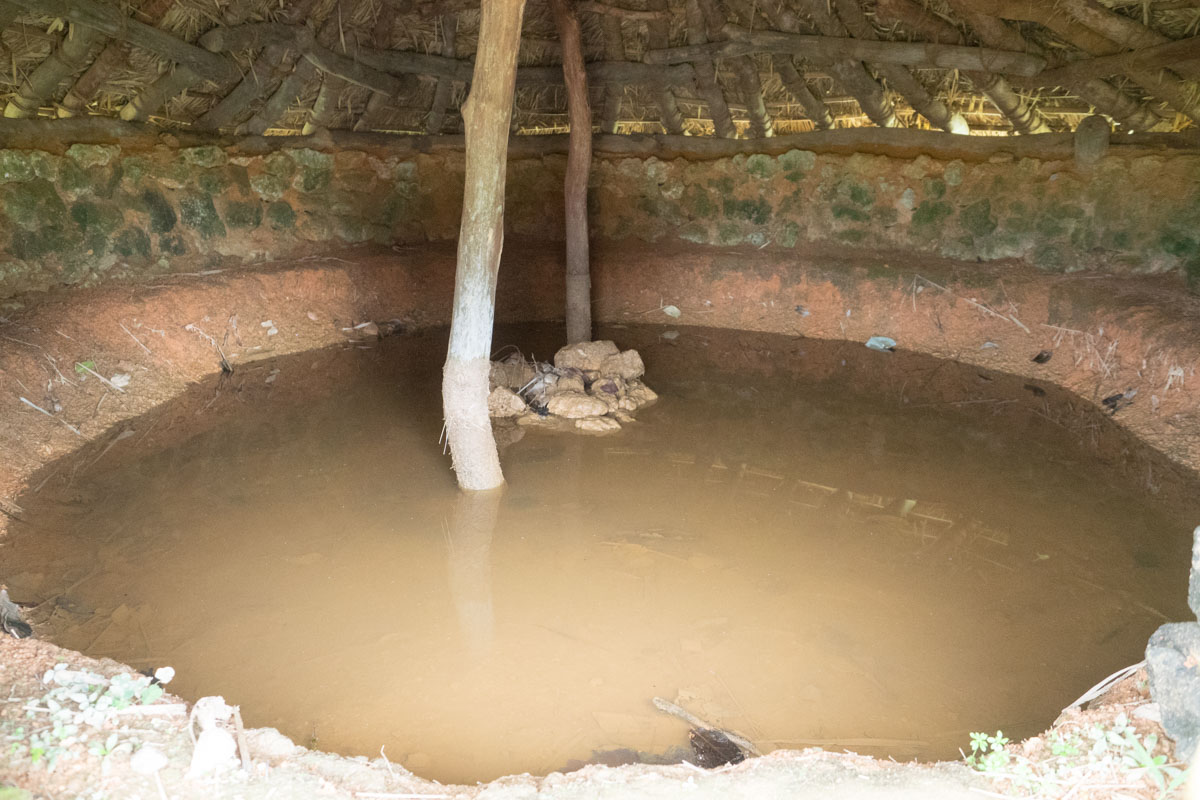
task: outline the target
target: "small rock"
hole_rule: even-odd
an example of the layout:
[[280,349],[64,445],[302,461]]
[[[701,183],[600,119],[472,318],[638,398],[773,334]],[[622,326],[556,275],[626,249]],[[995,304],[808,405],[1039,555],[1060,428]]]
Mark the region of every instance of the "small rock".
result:
[[138,750],[130,757],[130,767],[139,774],[148,775],[156,773],[168,764],[168,757],[153,745],[145,745]]
[[606,416],[583,419],[577,419],[575,423],[577,428],[586,432],[599,433],[607,433],[621,429],[620,423],[615,419]]
[[620,399],[619,407],[624,410],[629,411],[633,411],[639,408],[650,404],[656,401],[658,396],[655,392],[645,385],[639,382],[630,385],[625,396]]
[[641,377],[645,371],[643,362],[638,352],[632,349],[604,359],[600,366],[601,375],[614,375],[629,380]]
[[489,416],[502,418],[515,417],[524,413],[527,408],[525,401],[514,392],[501,386],[496,386],[488,396],[488,408]]
[[552,388],[553,393],[571,392],[584,393],[585,389],[584,381],[582,375],[569,374],[558,377],[559,378]]
[[601,400],[578,392],[565,392],[555,394],[548,399],[547,404],[548,409],[552,415],[572,419],[601,416],[607,413],[609,409],[607,404]]
[[109,382],[118,388],[124,389],[129,386],[132,377],[126,373],[116,373],[110,377]]
[[554,366],[559,369],[572,368],[583,370],[598,370],[603,360],[620,352],[613,341],[602,340],[593,342],[584,342],[568,345],[562,348],[554,356]]
[[1146,658],[1151,698],[1160,705],[1163,729],[1174,740],[1176,760],[1191,761],[1200,745],[1200,665],[1195,654],[1200,653],[1200,624],[1192,622],[1163,624],[1151,637],[1146,650]]
[[300,748],[289,738],[273,728],[259,728],[257,729],[247,729],[246,734],[247,746],[253,758],[268,760],[282,760],[296,753]]

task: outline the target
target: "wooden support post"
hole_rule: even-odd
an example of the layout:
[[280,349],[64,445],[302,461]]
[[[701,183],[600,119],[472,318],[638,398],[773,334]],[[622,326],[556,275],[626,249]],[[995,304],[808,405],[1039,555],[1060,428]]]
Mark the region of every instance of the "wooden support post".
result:
[[591,298],[587,191],[592,154],[592,122],[579,21],[565,0],[549,0],[562,45],[562,58],[570,127],[568,158],[564,185],[566,236],[566,330],[568,343],[592,341]]
[[497,278],[504,237],[504,197],[507,153],[524,0],[482,0],[480,30],[471,92],[463,107],[465,139],[465,187],[449,347],[443,375],[443,407],[447,436],[458,483],[463,490],[485,490],[498,487],[504,482],[487,408],[491,346]]

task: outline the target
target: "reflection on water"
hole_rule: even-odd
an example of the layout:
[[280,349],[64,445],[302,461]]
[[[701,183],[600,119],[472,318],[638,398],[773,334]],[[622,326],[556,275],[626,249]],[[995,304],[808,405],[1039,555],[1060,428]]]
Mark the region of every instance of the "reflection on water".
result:
[[[503,451],[508,487],[472,497],[457,493],[439,445],[441,339],[436,333],[386,341],[376,349],[328,352],[249,367],[132,426],[138,433],[50,469],[43,489],[19,500],[33,524],[2,545],[3,570],[18,600],[45,601],[36,619],[60,644],[144,667],[171,664],[184,697],[218,694],[243,705],[248,724],[276,726],[301,743],[339,752],[389,756],[425,777],[470,782],[522,771],[542,773],[598,758],[663,756],[687,745],[687,728],[653,709],[649,699],[661,695],[769,750],[815,745],[904,758],[955,757],[971,729],[1034,733],[1098,678],[1139,658],[1146,637],[1165,618],[1183,618],[1192,508],[1175,501],[1195,488],[1150,455],[1137,455],[1112,427],[1061,398],[1026,391],[1018,380],[901,353],[873,353],[860,346],[684,329],[677,340],[632,327],[608,333],[645,353],[649,382],[664,398],[619,434],[602,438],[531,432]],[[525,330],[500,336],[552,353],[548,334]],[[1144,500],[1143,461],[1152,466],[1154,500]]]

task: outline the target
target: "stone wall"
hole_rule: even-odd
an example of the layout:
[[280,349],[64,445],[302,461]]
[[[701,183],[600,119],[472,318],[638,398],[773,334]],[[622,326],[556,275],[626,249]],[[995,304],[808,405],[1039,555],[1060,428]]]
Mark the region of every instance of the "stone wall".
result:
[[[761,247],[786,251],[815,242],[923,253],[968,260],[1018,258],[1046,271],[1176,272],[1200,279],[1200,154],[1110,156],[1086,174],[1069,162],[1014,158],[999,151],[988,160],[969,161],[789,151],[776,156],[752,155],[693,161],[599,155],[592,176],[592,228],[597,239]],[[57,152],[0,149],[0,298],[32,290],[307,256],[366,241],[382,244],[453,240],[458,230],[463,174],[461,153],[444,149],[423,153],[296,147],[296,140],[280,140],[251,154],[236,146],[128,148],[76,143]],[[562,238],[561,184],[565,156],[514,158],[509,167],[507,225],[510,235],[558,241]]]

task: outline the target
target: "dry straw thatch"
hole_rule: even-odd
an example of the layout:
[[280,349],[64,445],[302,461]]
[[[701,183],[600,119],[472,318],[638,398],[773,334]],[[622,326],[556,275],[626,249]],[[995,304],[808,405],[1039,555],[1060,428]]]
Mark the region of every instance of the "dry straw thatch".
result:
[[[960,118],[974,135],[1071,130],[1090,113],[1107,114],[1120,129],[1179,131],[1200,121],[1200,47],[1155,58],[1155,47],[1187,48],[1200,30],[1200,0],[739,0],[598,0],[577,3],[588,64],[643,61],[649,52],[776,31],[796,35],[880,40],[885,43],[932,42],[1034,54],[1044,60],[1040,74],[1017,75],[930,63],[882,64],[801,48],[791,53],[761,50],[700,60],[715,65],[716,86],[737,136],[797,133],[820,127],[856,127],[881,123],[914,128],[950,128]],[[120,116],[163,126],[279,134],[334,128],[412,134],[461,132],[465,83],[450,77],[386,68],[364,54],[394,51],[468,63],[476,48],[480,15],[477,0],[57,0],[50,2],[0,2],[0,38],[5,67],[0,82],[8,117]],[[669,83],[645,71],[621,83],[593,82],[590,89],[597,129],[612,132],[714,135],[721,115],[700,80]],[[307,30],[317,46],[380,77],[374,83],[319,59],[308,59],[303,38],[290,44],[253,41],[220,53],[237,71],[223,78],[197,74],[135,36],[121,42],[95,30],[77,11],[79,5],[108,9],[200,48],[214,30],[236,30],[253,23],[280,23],[288,31]],[[527,0],[519,66],[544,69],[519,83],[514,101],[514,130],[525,135],[566,131],[566,102],[556,28],[546,0]],[[673,124],[663,112],[664,102],[675,103],[679,113]],[[1123,53],[1148,60],[1114,63],[1110,56]]]

